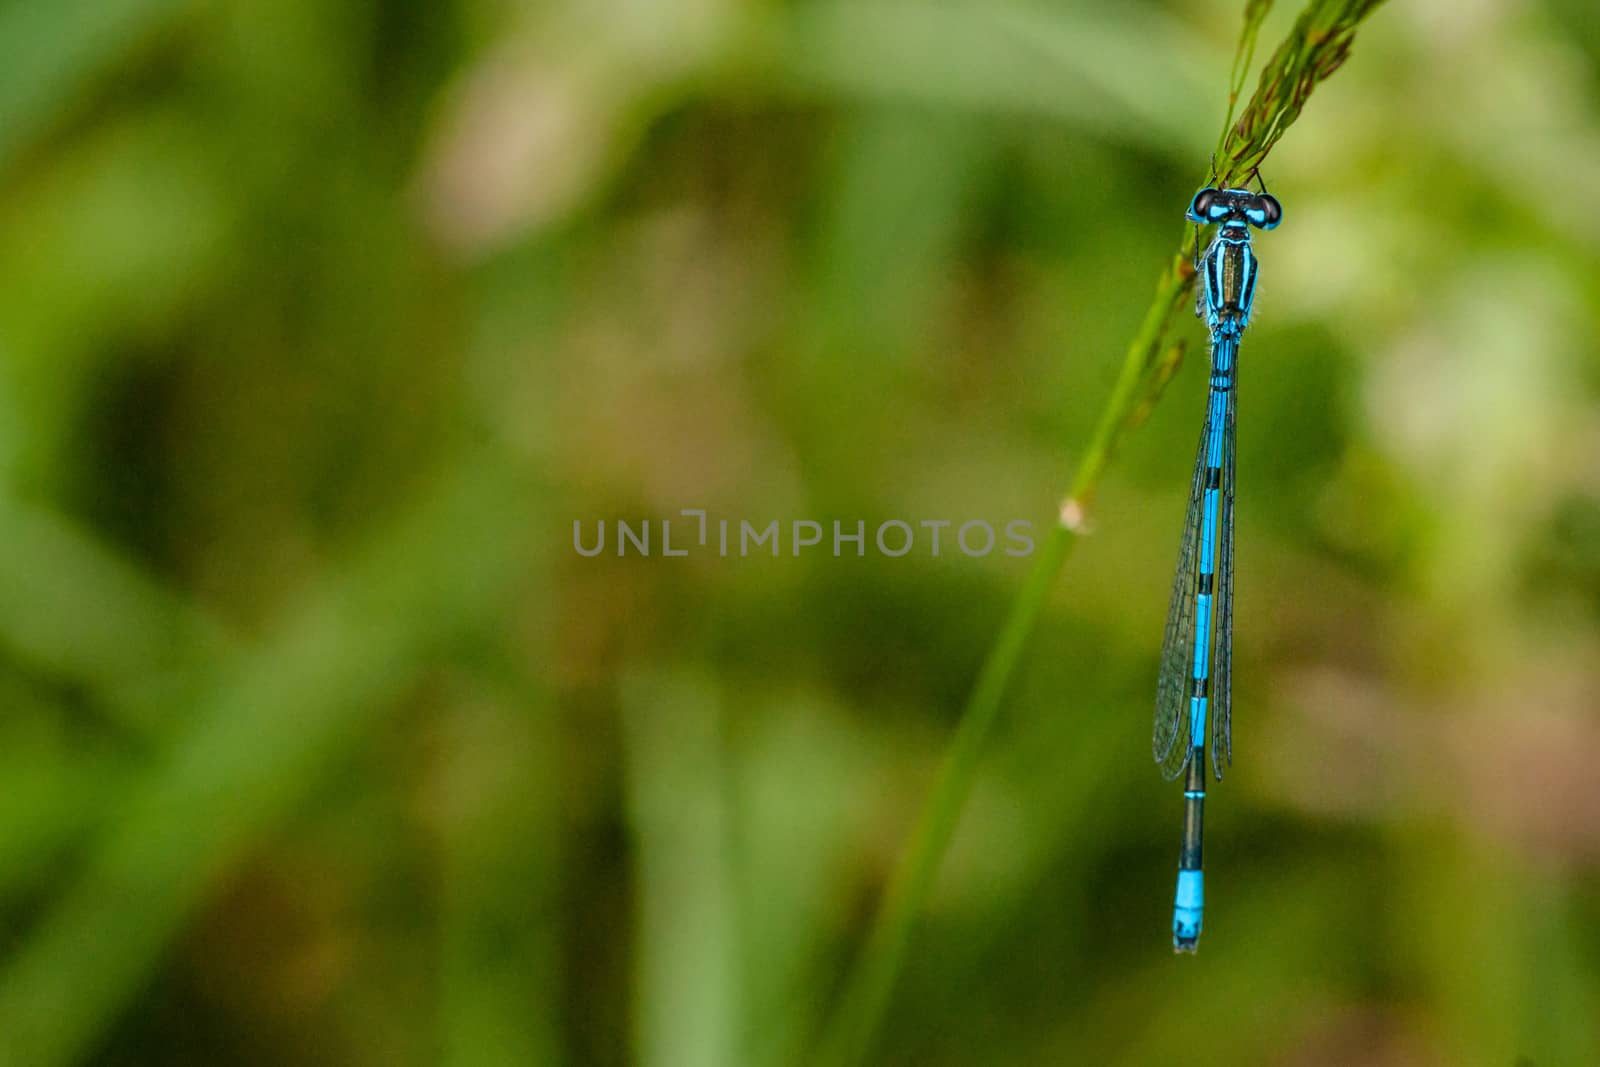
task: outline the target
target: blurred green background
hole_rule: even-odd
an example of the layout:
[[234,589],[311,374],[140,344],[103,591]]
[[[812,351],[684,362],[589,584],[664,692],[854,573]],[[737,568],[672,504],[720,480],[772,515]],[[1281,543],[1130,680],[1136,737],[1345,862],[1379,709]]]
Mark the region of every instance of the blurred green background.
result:
[[[1241,4],[711,0],[387,3],[372,0],[11,0],[0,15],[0,1058],[19,1064],[534,1064],[773,1067],[807,1064],[1027,560],[993,556],[580,557],[571,524],[709,513],[716,519],[1051,521],[1217,138]],[[1175,960],[1168,935],[1181,800],[1150,763],[1149,726],[1166,600],[1204,389],[1200,326],[1184,317],[1192,357],[1118,460],[1027,653],[873,1053],[877,1064],[1597,1064],[1600,1058],[1600,23],[1589,0],[1395,0],[1379,10],[1264,168],[1286,221],[1256,243],[1264,274],[1241,362],[1235,764],[1208,811],[1209,911],[1201,955]],[[1261,60],[1297,13],[1288,3],[1266,23]]]

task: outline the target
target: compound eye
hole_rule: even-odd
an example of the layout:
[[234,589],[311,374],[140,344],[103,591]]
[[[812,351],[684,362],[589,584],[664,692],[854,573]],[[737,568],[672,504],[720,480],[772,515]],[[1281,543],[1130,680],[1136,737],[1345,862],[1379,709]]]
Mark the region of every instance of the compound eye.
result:
[[1268,230],[1275,228],[1281,220],[1282,214],[1281,206],[1277,200],[1269,194],[1264,193],[1257,197],[1248,214],[1251,223],[1261,229]]
[[1214,213],[1218,206],[1219,194],[1215,188],[1207,187],[1198,192],[1193,199],[1186,215],[1187,220],[1198,222],[1208,222],[1217,217]]

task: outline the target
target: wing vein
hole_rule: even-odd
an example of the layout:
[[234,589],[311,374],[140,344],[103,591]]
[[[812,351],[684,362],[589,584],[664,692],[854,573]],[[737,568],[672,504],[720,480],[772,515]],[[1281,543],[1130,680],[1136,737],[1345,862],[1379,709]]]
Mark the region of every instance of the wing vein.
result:
[[1188,695],[1193,659],[1198,553],[1210,418],[1208,414],[1198,446],[1177,564],[1173,580],[1162,652],[1152,739],[1154,757],[1166,779],[1174,779],[1184,770],[1191,756],[1191,747],[1188,742],[1190,710]]

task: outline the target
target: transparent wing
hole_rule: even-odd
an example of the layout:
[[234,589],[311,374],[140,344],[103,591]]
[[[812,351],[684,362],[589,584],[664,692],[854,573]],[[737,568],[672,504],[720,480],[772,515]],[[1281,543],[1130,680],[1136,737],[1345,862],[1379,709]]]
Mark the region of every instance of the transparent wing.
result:
[[1225,768],[1231,766],[1231,659],[1234,561],[1235,433],[1235,408],[1238,374],[1235,360],[1232,388],[1226,402],[1222,446],[1224,459],[1221,475],[1221,497],[1217,581],[1217,601],[1211,751],[1212,766],[1216,777],[1220,781]]
[[1198,448],[1177,565],[1174,577],[1162,651],[1153,732],[1153,753],[1165,779],[1174,779],[1184,770],[1191,756],[1189,687],[1193,663],[1196,579],[1209,426],[1204,426]]

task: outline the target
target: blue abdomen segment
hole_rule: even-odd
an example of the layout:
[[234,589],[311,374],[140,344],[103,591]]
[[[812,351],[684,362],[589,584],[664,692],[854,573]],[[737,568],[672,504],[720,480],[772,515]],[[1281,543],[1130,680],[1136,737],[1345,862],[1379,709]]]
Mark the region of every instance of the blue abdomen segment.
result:
[[1175,951],[1194,952],[1201,933],[1204,901],[1203,870],[1179,870],[1175,899],[1173,923],[1173,942]]
[[1206,639],[1210,629],[1211,609],[1211,593],[1201,593],[1196,596],[1195,613],[1197,636],[1192,664],[1191,679],[1204,679],[1207,675],[1208,666],[1207,643]]

